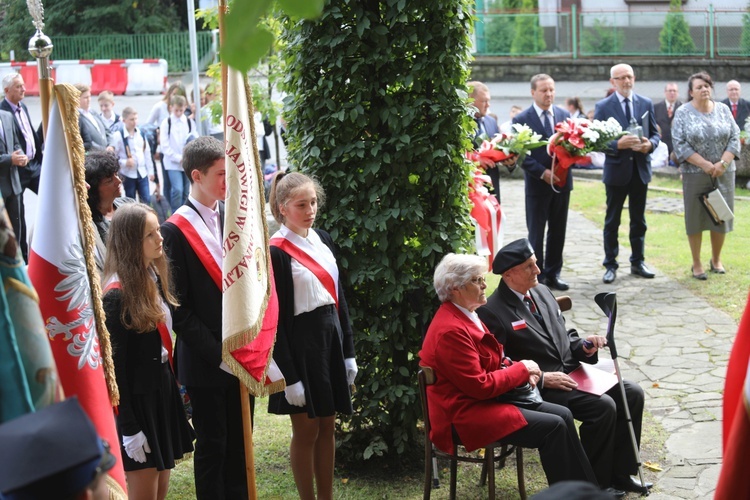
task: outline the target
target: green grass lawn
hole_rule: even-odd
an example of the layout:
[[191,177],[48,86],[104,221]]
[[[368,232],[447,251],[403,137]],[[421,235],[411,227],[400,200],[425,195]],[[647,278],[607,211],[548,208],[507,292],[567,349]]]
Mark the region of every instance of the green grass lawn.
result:
[[[646,261],[696,294],[704,298],[713,306],[724,311],[738,321],[744,309],[750,287],[750,262],[746,253],[750,247],[750,201],[735,199],[735,216],[734,231],[727,235],[722,254],[722,261],[727,271],[726,275],[710,274],[707,281],[694,280],[691,275],[692,260],[685,231],[683,214],[674,214],[647,212],[646,217],[648,228],[646,236]],[[581,213],[602,228],[606,205],[604,186],[601,182],[578,179],[571,197],[570,209]],[[682,199],[681,183],[677,180],[654,177],[652,187],[670,189],[678,192],[650,190],[648,194],[649,199],[662,198]],[[619,236],[621,242],[628,242],[629,219],[627,210],[623,210]],[[709,270],[710,248],[709,233],[704,232],[702,252],[705,271]],[[737,195],[750,197],[750,192],[739,188]]]

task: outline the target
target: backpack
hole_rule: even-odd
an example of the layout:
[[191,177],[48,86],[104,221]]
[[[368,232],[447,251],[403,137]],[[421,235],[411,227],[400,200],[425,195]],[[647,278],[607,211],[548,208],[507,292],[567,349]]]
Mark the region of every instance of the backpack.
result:
[[[188,128],[188,135],[190,135],[192,131],[192,120],[189,118],[187,118]],[[171,116],[169,116],[167,120],[168,124],[168,134],[166,135],[170,136],[171,134]]]
[[148,141],[150,149],[153,155],[157,150],[158,142],[157,138],[159,129],[158,126],[151,124],[146,124],[138,127],[143,137]]

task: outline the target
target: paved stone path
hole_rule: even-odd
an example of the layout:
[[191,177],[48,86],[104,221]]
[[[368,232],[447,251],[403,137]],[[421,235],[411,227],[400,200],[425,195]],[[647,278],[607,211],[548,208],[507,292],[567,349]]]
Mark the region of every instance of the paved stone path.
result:
[[[712,498],[721,465],[721,429],[722,393],[727,360],[737,328],[735,321],[651,266],[658,276],[649,280],[629,275],[628,260],[630,250],[621,243],[621,266],[615,283],[606,286],[601,280],[604,270],[601,265],[603,254],[601,230],[581,215],[571,211],[569,215],[562,278],[570,283],[571,289],[565,293],[573,298],[573,310],[566,314],[569,325],[585,332],[603,334],[606,328],[606,318],[593,299],[598,292],[613,291],[617,293],[618,315],[615,328],[620,366],[625,378],[639,383],[646,391],[646,408],[660,425],[666,442],[664,455],[644,457],[661,465],[663,472],[647,474],[655,484],[649,499],[659,500]],[[524,188],[522,180],[503,178],[500,184],[507,221],[504,242],[526,236],[524,209]]]

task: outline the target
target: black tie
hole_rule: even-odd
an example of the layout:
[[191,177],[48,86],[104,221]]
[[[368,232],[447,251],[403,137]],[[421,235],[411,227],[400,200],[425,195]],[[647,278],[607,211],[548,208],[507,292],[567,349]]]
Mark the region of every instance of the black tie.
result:
[[545,133],[548,138],[552,136],[553,134],[553,129],[550,116],[551,113],[547,110],[543,112],[544,116],[544,124]]
[[534,317],[542,326],[544,324],[541,314],[538,311],[535,304],[532,299],[529,293],[524,295],[523,301]]
[[623,101],[625,105],[625,112],[626,120],[629,124],[631,122],[632,116],[629,104],[630,100],[626,97]]

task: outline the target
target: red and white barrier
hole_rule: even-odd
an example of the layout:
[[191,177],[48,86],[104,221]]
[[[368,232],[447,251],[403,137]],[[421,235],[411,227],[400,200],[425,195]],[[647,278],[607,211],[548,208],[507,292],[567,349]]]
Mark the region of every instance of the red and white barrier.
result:
[[[97,95],[106,89],[116,95],[161,94],[167,89],[168,63],[163,59],[106,59],[104,60],[58,60],[50,62],[51,76],[56,83],[81,83],[91,86],[91,95]],[[8,73],[19,72],[24,79],[27,95],[39,95],[37,62],[14,61],[9,63],[0,63],[0,80]]]

